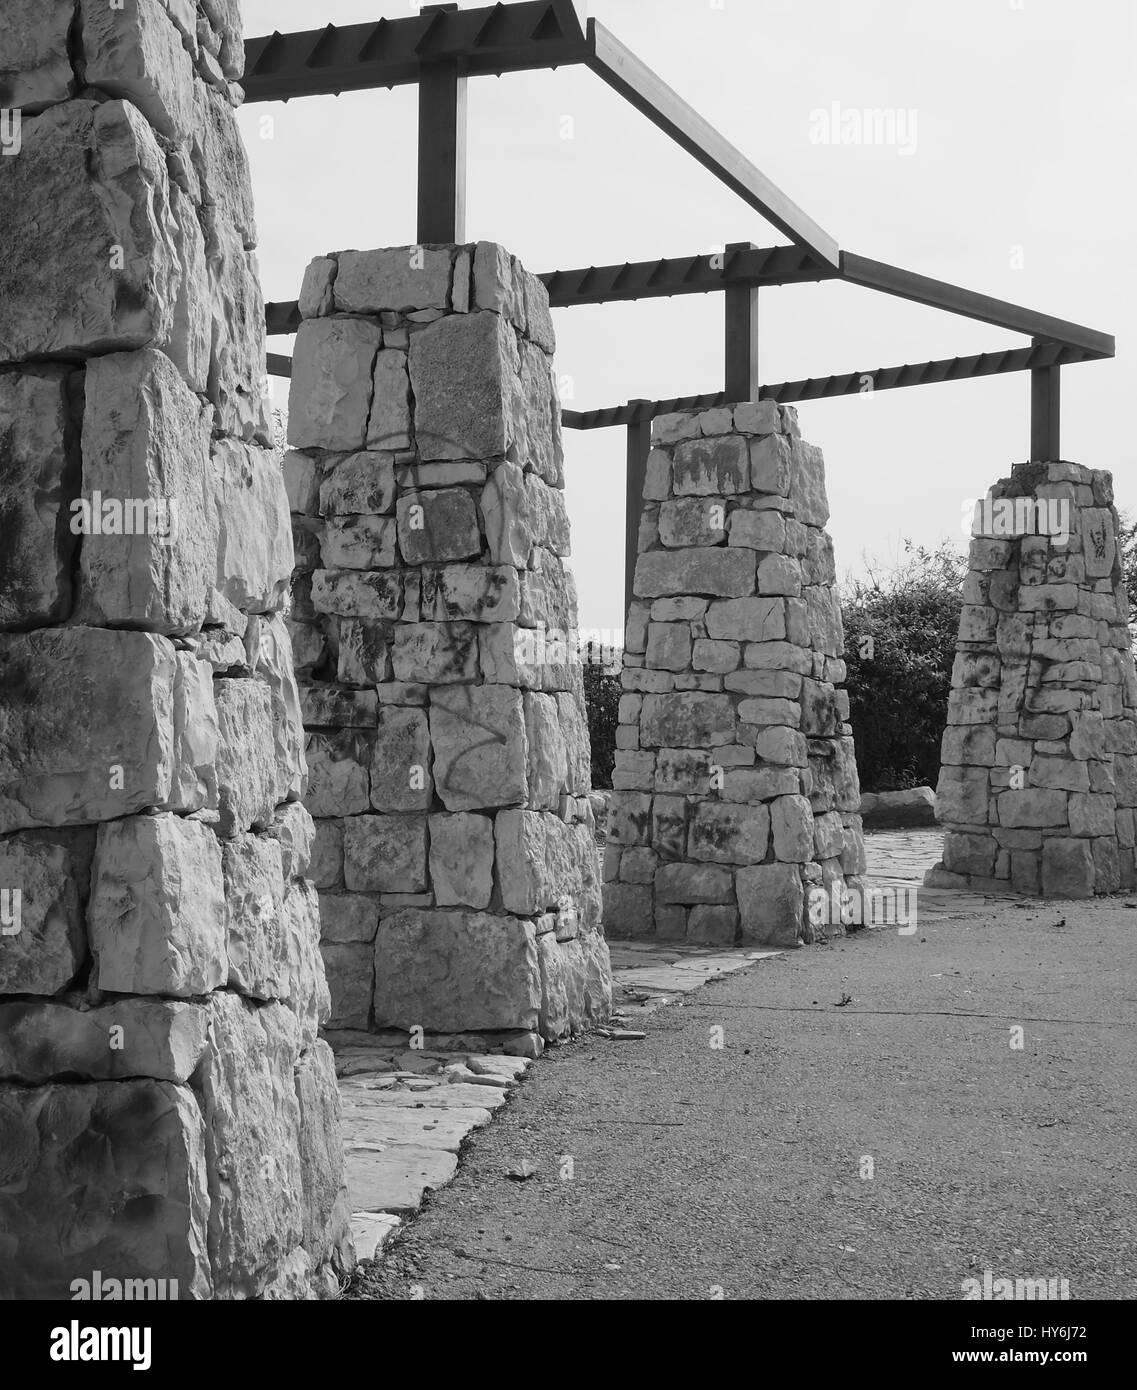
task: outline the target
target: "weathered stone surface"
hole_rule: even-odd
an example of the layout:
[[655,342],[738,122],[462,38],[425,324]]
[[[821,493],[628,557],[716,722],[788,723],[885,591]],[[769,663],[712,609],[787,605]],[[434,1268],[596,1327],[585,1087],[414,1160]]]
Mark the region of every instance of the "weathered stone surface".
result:
[[10,0],[0,18],[0,102],[6,109],[21,110],[26,116],[52,104],[67,100],[76,85],[68,50],[68,35],[74,16],[74,0]]
[[705,801],[695,805],[690,825],[688,853],[693,860],[735,864],[758,864],[765,858],[769,844],[770,814],[766,807],[740,804],[721,804]]
[[[186,756],[175,737],[174,719],[176,660],[167,640],[149,634],[70,627],[23,634],[0,634],[0,725],[6,732],[0,744],[0,833],[33,825],[80,824],[129,815],[149,805],[189,811],[199,809],[202,800],[181,801],[179,758]],[[59,738],[60,728],[69,731],[66,741]]]
[[804,894],[800,872],[796,866],[788,864],[775,864],[741,868],[736,875],[736,888],[739,907],[742,941],[756,944],[772,946],[793,946],[798,944],[803,922]]
[[289,402],[288,443],[295,448],[320,448],[331,451],[359,451],[366,442],[374,384],[374,367],[383,336],[379,326],[357,318],[305,319],[296,334]]
[[74,1296],[73,1281],[99,1270],[102,1278],[128,1281],[177,1280],[176,1296],[169,1282],[164,1286],[173,1298],[206,1299],[214,1293],[207,1240],[210,1199],[207,1183],[205,1125],[197,1102],[188,1088],[154,1080],[118,1080],[82,1085],[0,1086],[0,1132],[4,1134],[5,1182],[0,1194],[0,1221],[9,1254],[0,1264],[0,1298],[66,1300]]
[[274,729],[271,690],[263,681],[231,679],[216,682],[215,693],[219,734],[217,766],[220,818],[219,833],[226,838],[250,829],[267,829],[271,824],[278,797],[279,774],[274,757]]
[[426,711],[410,707],[387,706],[379,711],[374,753],[371,768],[371,802],[375,809],[386,812],[428,810],[432,803],[434,786],[431,774],[431,752]]
[[70,374],[66,368],[40,366],[25,371],[0,373],[0,529],[6,540],[0,551],[0,628],[53,624],[69,617],[72,599],[71,567],[77,541],[71,529],[70,504],[80,489],[80,469],[76,433],[70,421],[68,403]]
[[430,713],[430,732],[434,755],[434,774],[439,797],[447,810],[454,811],[525,805],[528,795],[528,752],[521,692],[504,686],[457,686],[441,688],[432,693]]
[[275,612],[284,606],[293,565],[293,554],[289,508],[280,469],[266,450],[234,440],[221,439],[213,444],[214,483],[218,521],[217,588],[230,603],[248,613]]
[[309,735],[306,744],[306,757],[309,767],[309,783],[306,804],[311,814],[316,817],[349,816],[370,810],[370,788],[369,771],[372,755],[372,743],[366,734],[351,729],[332,735]]
[[312,602],[316,611],[345,617],[375,620],[393,620],[401,615],[403,607],[403,580],[400,574],[371,574],[332,570],[316,570],[312,578]]
[[295,1076],[299,1113],[299,1161],[301,1181],[301,1211],[304,1248],[314,1266],[333,1261],[339,1273],[349,1273],[354,1264],[350,1230],[351,1212],[344,1183],[344,1158],[341,1132],[342,1114],[332,1049],[322,1040],[317,1040],[301,1058]]
[[177,31],[159,0],[137,0],[130,8],[109,6],[102,0],[81,0],[79,13],[86,84],[134,103],[161,134],[177,142],[187,138],[194,125],[193,65]]
[[0,1080],[39,1085],[66,1078],[96,1081],[147,1078],[179,1084],[189,1083],[205,1050],[208,1021],[207,1010],[201,1004],[150,998],[121,999],[97,1008],[81,1010],[50,1002],[19,1001],[0,1004]]
[[692,693],[645,695],[640,726],[641,742],[648,747],[683,748],[713,747],[734,742],[735,718],[733,704],[727,695]]
[[746,441],[734,434],[720,437],[695,439],[679,444],[673,451],[672,485],[676,497],[695,495],[720,497],[745,493],[749,486],[749,459]]
[[285,885],[280,843],[265,836],[244,835],[222,843],[229,988],[261,1000],[281,999],[287,992],[289,968],[281,918]]
[[640,597],[650,598],[678,594],[704,594],[717,597],[735,598],[755,592],[755,565],[753,553],[747,550],[706,547],[695,547],[678,550],[653,551],[640,555],[636,565],[635,592]]
[[534,929],[531,923],[516,918],[463,911],[430,911],[410,909],[381,920],[376,940],[374,1015],[376,1027],[435,1030],[536,1028],[541,998],[541,984]]
[[374,974],[374,948],[372,944],[325,942],[321,943],[320,952],[324,963],[331,1000],[330,1014],[326,1025],[331,1029],[367,1030],[370,1021]]
[[437,685],[465,682],[476,677],[478,658],[478,628],[471,622],[450,622],[445,624],[429,623],[405,623],[395,629],[392,655],[394,675],[397,681]]
[[200,1074],[206,1130],[209,1182],[209,1247],[216,1296],[224,1298],[255,1297],[302,1239],[301,1177],[299,1149],[300,1113],[293,1073],[298,1056],[296,1023],[282,1004],[257,1006],[225,991],[211,996],[209,1041]]
[[421,815],[363,815],[347,817],[344,823],[344,867],[345,885],[351,891],[407,892],[416,894],[427,887],[427,819]]
[[395,469],[392,454],[362,451],[344,456],[326,473],[319,487],[319,511],[322,516],[387,514],[393,510],[395,495]]
[[513,382],[520,372],[517,343],[507,324],[497,313],[477,312],[438,320],[413,336],[410,353],[410,378],[415,401],[416,440],[422,457],[427,460],[498,457],[505,454],[517,431],[512,406]]
[[373,397],[367,432],[367,442],[371,449],[397,450],[410,448],[411,407],[409,396],[407,352],[383,348],[376,357],[373,378]]
[[493,819],[489,816],[464,813],[447,814],[437,813],[429,817],[429,875],[436,902],[439,907],[462,906],[480,910],[488,907],[492,896],[495,847]]
[[448,247],[426,246],[403,247],[364,251],[345,251],[338,254],[338,270],[334,287],[335,309],[342,312],[375,314],[381,311],[405,312],[448,308],[451,282],[451,251]]
[[217,570],[217,537],[209,450],[211,418],[162,352],[148,351],[95,358],[87,368],[82,438],[83,462],[83,507],[72,522],[83,535],[80,553],[83,614],[93,625],[124,625],[168,633],[188,633],[200,628],[206,614],[206,597]]
[[71,855],[63,844],[39,843],[25,836],[0,839],[0,994],[54,995],[70,986],[85,963],[87,952],[76,872]]
[[210,826],[171,815],[130,817],[100,825],[94,864],[88,922],[98,988],[112,993],[159,994],[185,998],[210,992],[225,983],[229,970],[226,952],[226,917],[221,848]]
[[[6,307],[0,330],[0,363],[64,353],[78,354],[170,344],[182,266],[174,242],[165,159],[144,117],[128,103],[69,101],[23,123],[21,153],[0,162],[0,221],[6,229],[6,253],[0,271],[0,300]],[[120,269],[107,249],[122,247]]]
[[475,506],[470,493],[460,487],[436,491],[412,492],[400,497],[397,504],[399,550],[405,563],[415,565],[423,563],[462,560],[480,553],[481,539]]
[[829,519],[829,507],[825,489],[824,462],[821,449],[795,438],[791,444],[790,487],[790,499],[794,503],[796,518],[809,526],[824,527]]

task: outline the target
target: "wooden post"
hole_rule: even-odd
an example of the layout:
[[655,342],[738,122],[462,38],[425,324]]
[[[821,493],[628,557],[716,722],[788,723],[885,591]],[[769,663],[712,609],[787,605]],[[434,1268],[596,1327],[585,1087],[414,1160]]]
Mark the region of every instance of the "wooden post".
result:
[[[467,80],[456,61],[423,64],[419,74],[418,205],[417,236],[419,244],[462,244],[465,240],[467,113]],[[423,6],[421,13],[458,10],[457,3]]]
[[[643,492],[646,478],[647,462],[651,447],[651,419],[627,425],[626,511],[625,548],[625,619],[629,613],[634,595],[634,577],[638,553],[639,528],[643,504]],[[649,405],[647,399],[628,402],[632,405]]]
[[[758,288],[744,285],[726,287],[725,294],[725,389],[728,403],[739,403],[757,399],[759,387],[759,337]],[[729,244],[726,248],[728,269],[730,253],[754,249],[751,242]]]
[[[1060,460],[1060,366],[1050,366],[1031,370],[1031,431],[1030,462],[1054,462]],[[1036,344],[1043,340],[1033,339]]]

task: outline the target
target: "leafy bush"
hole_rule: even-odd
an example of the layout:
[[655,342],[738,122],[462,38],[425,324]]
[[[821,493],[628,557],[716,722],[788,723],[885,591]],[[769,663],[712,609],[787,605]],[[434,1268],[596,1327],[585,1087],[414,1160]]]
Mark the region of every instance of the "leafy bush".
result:
[[905,558],[891,572],[870,571],[867,579],[846,583],[842,595],[850,715],[862,788],[867,791],[900,790],[937,781],[967,559],[947,541],[933,551],[904,542]]
[[590,648],[583,656],[583,681],[591,748],[592,788],[597,789],[611,789],[615,757],[619,699],[622,695],[619,659],[606,658]]

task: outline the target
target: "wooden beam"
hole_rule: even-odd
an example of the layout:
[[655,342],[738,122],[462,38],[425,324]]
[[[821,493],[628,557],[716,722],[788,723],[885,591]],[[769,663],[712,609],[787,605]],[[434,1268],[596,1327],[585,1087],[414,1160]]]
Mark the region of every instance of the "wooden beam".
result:
[[815,223],[739,151],[599,22],[592,18],[588,30],[590,53],[588,66],[734,192],[798,245],[807,248],[827,263],[837,267],[839,256],[838,242]]
[[1030,462],[1060,462],[1060,365],[1056,364],[1033,369],[1031,373],[1031,429]]

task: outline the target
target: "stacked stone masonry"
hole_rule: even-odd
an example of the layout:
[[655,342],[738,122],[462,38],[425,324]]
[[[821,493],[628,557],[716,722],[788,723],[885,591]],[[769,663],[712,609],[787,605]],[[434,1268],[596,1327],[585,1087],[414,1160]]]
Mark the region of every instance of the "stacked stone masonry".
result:
[[577,616],[564,500],[560,416],[553,372],[553,331],[545,288],[498,245],[483,243],[344,252],[313,260],[303,281],[293,369],[286,471],[297,558],[291,619],[311,778],[307,804],[318,825],[312,873],[319,891],[334,1028],[378,1032],[419,1030],[441,1044],[456,1034],[494,1034],[489,1044],[527,1053],[607,1017],[611,992],[589,792],[590,753],[576,634]]
[[801,440],[794,410],[762,401],[657,419],[646,476],[632,608],[628,619],[609,833],[604,869],[604,921],[609,936],[648,936],[703,945],[738,942],[793,947],[859,921],[859,886],[865,868],[857,774],[844,680],[842,623],[837,598],[822,454]]
[[315,889],[305,876],[312,842],[297,688],[283,613],[293,561],[285,487],[271,455],[250,179],[234,116],[244,56],[237,0],[6,0],[0,8],[0,96],[6,140],[0,163],[0,528],[0,1239],[0,1298],[68,1298],[100,1281],[106,1297],[300,1298],[334,1292],[352,1260],[333,1058],[317,1031],[328,1010]]
[[977,521],[964,597],[937,793],[937,817],[945,828],[943,859],[926,877],[929,885],[1075,898],[1137,887],[1134,844],[1137,809],[1137,688],[1110,473],[1064,462],[1019,465],[993,489]]

